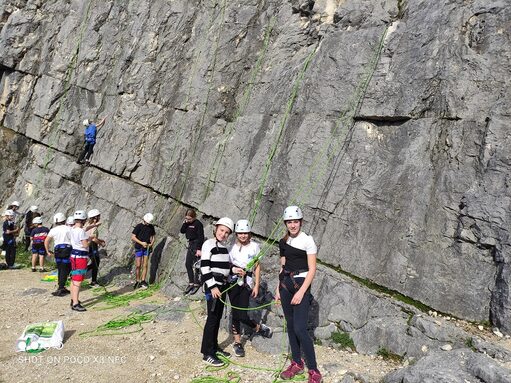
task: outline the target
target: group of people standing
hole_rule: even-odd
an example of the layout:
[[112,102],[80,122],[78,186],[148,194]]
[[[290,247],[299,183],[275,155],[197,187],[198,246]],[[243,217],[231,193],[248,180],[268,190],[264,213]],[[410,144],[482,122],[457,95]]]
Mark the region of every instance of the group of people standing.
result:
[[[202,282],[207,303],[207,317],[203,332],[201,351],[205,362],[214,366],[221,366],[225,363],[218,357],[230,357],[230,353],[219,348],[218,341],[219,328],[227,295],[232,309],[231,332],[234,338],[233,351],[238,358],[246,355],[241,340],[241,322],[251,328],[253,332],[268,338],[272,336],[272,330],[264,324],[254,322],[247,314],[250,296],[258,297],[261,275],[261,268],[258,261],[251,267],[247,268],[261,251],[259,244],[252,240],[250,221],[243,219],[234,223],[229,217],[224,217],[215,222],[213,238],[204,241],[203,233],[196,233],[204,228],[197,219],[195,211],[188,209],[181,230],[187,237],[189,244],[186,262],[189,284],[184,294],[195,293]],[[276,301],[281,303],[287,324],[287,331],[292,357],[291,364],[279,375],[283,380],[290,380],[302,373],[307,364],[309,383],[321,383],[322,377],[317,365],[313,341],[307,330],[308,316],[312,300],[311,287],[316,271],[317,248],[313,238],[302,231],[303,214],[299,206],[289,206],[284,210],[283,219],[286,230],[285,236],[279,241],[280,261],[279,283],[275,295]],[[193,272],[193,263],[200,257],[201,281]],[[236,236],[235,243],[229,247],[227,241],[233,232]],[[303,353],[305,361],[301,358]]]

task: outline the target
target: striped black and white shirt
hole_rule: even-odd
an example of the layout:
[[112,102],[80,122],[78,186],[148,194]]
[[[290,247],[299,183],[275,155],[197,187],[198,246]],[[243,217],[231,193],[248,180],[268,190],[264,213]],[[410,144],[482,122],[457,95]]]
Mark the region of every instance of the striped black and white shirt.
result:
[[202,246],[201,253],[201,272],[203,279],[209,289],[216,286],[222,286],[225,282],[225,278],[230,274],[229,250],[220,242],[213,238],[205,241]]

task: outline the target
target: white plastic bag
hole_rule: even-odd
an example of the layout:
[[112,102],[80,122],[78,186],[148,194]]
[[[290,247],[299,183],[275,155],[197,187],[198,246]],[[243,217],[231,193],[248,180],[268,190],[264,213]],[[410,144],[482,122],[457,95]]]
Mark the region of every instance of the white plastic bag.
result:
[[52,348],[60,349],[63,347],[64,331],[64,326],[62,321],[52,321],[50,322],[46,322],[31,324],[26,327],[21,337],[16,341],[16,351],[19,352],[25,351],[26,352],[37,352]]

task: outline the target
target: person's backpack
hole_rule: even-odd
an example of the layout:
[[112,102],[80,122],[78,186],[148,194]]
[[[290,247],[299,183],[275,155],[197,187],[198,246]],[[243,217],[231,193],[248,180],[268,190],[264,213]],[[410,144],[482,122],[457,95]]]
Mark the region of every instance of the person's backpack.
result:
[[96,142],[96,125],[94,124],[90,124],[86,127],[85,132],[85,138],[86,142],[95,144],[94,143]]

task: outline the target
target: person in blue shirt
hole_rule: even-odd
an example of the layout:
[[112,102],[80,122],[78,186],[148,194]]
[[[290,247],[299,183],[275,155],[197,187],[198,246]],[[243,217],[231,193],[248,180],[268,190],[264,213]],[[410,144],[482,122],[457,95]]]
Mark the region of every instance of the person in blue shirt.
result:
[[96,124],[93,122],[86,119],[83,121],[83,125],[86,127],[84,135],[85,141],[84,148],[77,161],[78,164],[83,164],[85,159],[85,164],[90,164],[90,158],[93,154],[93,150],[96,140],[97,131],[100,127],[104,125],[106,118],[105,116],[100,122]]

